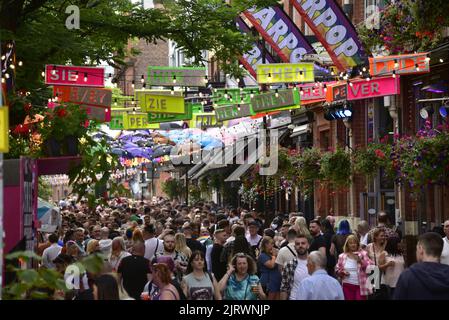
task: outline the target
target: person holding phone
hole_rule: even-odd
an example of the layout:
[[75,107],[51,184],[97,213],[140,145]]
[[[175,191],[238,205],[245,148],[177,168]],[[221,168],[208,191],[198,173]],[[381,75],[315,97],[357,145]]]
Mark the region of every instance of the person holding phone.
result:
[[256,264],[252,257],[244,253],[237,253],[232,259],[228,270],[218,284],[220,291],[223,295],[223,300],[257,300],[259,299],[264,300],[267,298],[261,286],[259,278],[255,275],[256,271]]
[[339,258],[336,267],[336,273],[340,278],[342,282],[343,292],[346,300],[365,300],[367,296],[371,293],[371,289],[367,285],[367,275],[366,270],[369,265],[373,264],[365,251],[360,249],[360,244],[358,238],[354,235],[349,235],[343,247],[343,253],[339,255]]

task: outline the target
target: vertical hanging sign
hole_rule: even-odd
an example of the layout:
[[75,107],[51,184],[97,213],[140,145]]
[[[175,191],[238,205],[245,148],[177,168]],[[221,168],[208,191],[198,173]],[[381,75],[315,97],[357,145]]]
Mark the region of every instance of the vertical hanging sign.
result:
[[366,63],[366,55],[353,25],[341,9],[334,0],[290,0],[299,13],[315,34],[318,39],[326,49],[337,68],[341,71],[345,71],[355,66]]
[[277,6],[265,8],[260,9],[252,8],[243,13],[247,17],[257,30],[277,53],[283,62],[290,62],[294,63],[299,62],[302,60],[303,55],[315,53],[314,49],[308,42],[304,36],[294,23],[284,11],[281,7]]

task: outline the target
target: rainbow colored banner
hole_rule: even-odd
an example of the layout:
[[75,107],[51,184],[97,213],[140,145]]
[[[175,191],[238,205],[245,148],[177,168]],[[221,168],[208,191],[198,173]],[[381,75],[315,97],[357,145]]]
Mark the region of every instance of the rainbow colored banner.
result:
[[259,9],[255,8],[250,9],[244,12],[244,14],[257,30],[271,46],[282,60],[283,62],[292,63],[301,62],[304,55],[315,53],[315,51],[298,28],[281,7],[277,6]]
[[352,67],[359,65],[365,64],[367,60],[366,54],[359,39],[356,31],[351,22],[336,2],[335,0],[322,0],[318,1],[308,0],[290,0],[299,13],[315,34],[318,39],[326,49],[337,68],[341,71],[346,71]]
[[[240,58],[240,62],[251,75],[255,78],[257,77],[256,70],[257,70],[257,66],[263,63],[263,50],[262,46],[258,42],[254,42],[253,47],[250,51],[246,53]],[[251,34],[251,30],[241,17],[237,17],[236,22],[237,27],[239,28],[241,32],[247,34]],[[274,59],[268,51],[265,51],[265,55],[266,63],[274,63]]]

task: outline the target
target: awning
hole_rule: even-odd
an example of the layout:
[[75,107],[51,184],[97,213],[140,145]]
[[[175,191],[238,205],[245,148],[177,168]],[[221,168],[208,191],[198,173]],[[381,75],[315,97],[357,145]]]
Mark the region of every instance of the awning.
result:
[[293,130],[292,134],[290,136],[291,138],[296,137],[303,134],[310,132],[310,125],[308,124],[303,124],[305,125],[296,126]]
[[248,144],[255,140],[255,137],[248,137],[248,140],[244,139],[239,140],[232,145],[219,149],[215,149],[209,161],[202,161],[203,163],[206,162],[206,165],[198,172],[191,178],[195,180],[199,178],[210,170],[212,169],[216,169],[225,167],[229,164],[233,164],[236,156],[242,154]]
[[240,164],[238,168],[229,175],[225,180],[225,182],[238,181],[239,181],[241,176],[251,168],[253,164],[255,164],[257,160],[257,150],[253,150],[253,151],[248,157],[244,164]]

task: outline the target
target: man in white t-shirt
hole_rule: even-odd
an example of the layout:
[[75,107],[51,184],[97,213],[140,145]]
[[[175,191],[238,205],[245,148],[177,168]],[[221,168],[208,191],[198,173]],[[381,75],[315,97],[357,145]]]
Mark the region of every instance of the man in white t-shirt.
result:
[[295,240],[297,235],[295,230],[294,229],[290,229],[287,233],[287,237],[288,245],[287,245],[280,249],[276,259],[275,262],[278,266],[280,272],[282,273],[283,268],[287,262],[288,262],[296,258]]
[[257,246],[258,247],[262,238],[262,236],[258,234],[259,228],[259,224],[255,221],[253,221],[248,224],[248,233],[246,236],[246,238],[251,247],[255,247]]
[[298,235],[295,240],[295,248],[297,256],[298,257],[286,263],[283,269],[282,274],[282,278],[280,290],[280,300],[296,300],[296,293],[299,287],[300,282],[305,278],[309,277],[307,266],[307,259],[308,255],[309,243],[307,237],[303,235]]
[[154,236],[155,234],[155,228],[153,224],[149,224],[144,227],[143,232],[142,234],[145,241],[145,252],[144,257],[150,261],[153,259],[156,253],[162,253],[164,249],[163,245],[163,241]]
[[444,223],[444,232],[446,236],[447,237],[443,238],[444,244],[443,250],[441,255],[440,262],[443,264],[449,265],[449,220],[446,220]]

